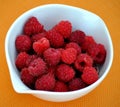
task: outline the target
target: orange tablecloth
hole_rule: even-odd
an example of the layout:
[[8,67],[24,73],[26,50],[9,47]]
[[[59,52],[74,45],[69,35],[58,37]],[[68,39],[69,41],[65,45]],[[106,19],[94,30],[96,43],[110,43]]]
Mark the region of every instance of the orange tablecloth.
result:
[[[87,1],[83,0],[11,0],[0,0],[0,107],[66,107],[116,107],[120,107],[120,45],[119,47],[120,39],[120,0],[91,0]],[[24,12],[36,6],[42,5],[44,4],[48,4],[50,3],[56,3],[72,5],[74,6],[83,8],[93,12],[97,14],[104,20],[107,25],[111,35],[111,37],[113,41],[114,51],[114,58],[112,66],[109,73],[102,83],[93,91],[87,95],[83,97],[69,102],[57,103],[45,101],[42,100],[30,95],[19,94],[14,91],[12,86],[9,73],[8,68],[6,61],[4,47],[4,43],[6,35],[7,32],[10,26],[16,18]]]

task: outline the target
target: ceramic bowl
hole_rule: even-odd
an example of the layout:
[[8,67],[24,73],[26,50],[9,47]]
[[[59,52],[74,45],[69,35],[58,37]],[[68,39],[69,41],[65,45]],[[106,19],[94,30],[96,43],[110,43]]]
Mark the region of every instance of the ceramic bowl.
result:
[[[44,5],[36,7],[24,13],[16,19],[10,27],[7,33],[5,43],[5,48],[6,58],[9,70],[12,83],[14,90],[18,93],[27,94],[31,94],[41,99],[48,100],[46,101],[60,102],[69,101],[78,98],[83,97],[81,96],[85,95],[90,92],[98,86],[103,80],[107,75],[110,70],[111,64],[112,66],[113,56],[113,47],[110,34],[109,33],[108,29],[103,20],[97,15],[89,11],[79,8],[71,6],[58,4],[47,4],[49,5]],[[22,33],[23,26],[27,19],[32,16],[33,16],[37,17],[47,30],[52,28],[53,26],[54,25],[61,20],[68,20],[72,23],[73,29],[73,30],[80,29],[84,31],[87,35],[92,35],[96,41],[96,42],[104,44],[107,54],[106,59],[103,65],[101,66],[100,71],[99,78],[96,82],[89,86],[85,88],[79,90],[68,92],[54,92],[44,91],[32,90],[29,88],[21,81],[19,72],[16,67],[15,64],[15,60],[17,53],[15,47],[15,42],[16,36]]]

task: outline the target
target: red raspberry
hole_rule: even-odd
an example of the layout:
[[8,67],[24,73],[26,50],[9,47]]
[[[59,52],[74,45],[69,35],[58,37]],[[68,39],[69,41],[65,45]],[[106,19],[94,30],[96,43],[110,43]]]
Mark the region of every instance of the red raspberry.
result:
[[50,47],[50,44],[48,39],[44,37],[39,40],[33,43],[33,48],[35,52],[39,55],[42,55],[43,52]]
[[65,64],[60,64],[62,65],[59,65],[56,72],[56,76],[59,80],[64,82],[68,82],[74,78],[75,74],[75,72],[73,68]]
[[35,87],[34,86],[35,81],[35,77],[31,75],[28,69],[29,68],[23,68],[20,73],[21,80],[22,80],[24,84],[31,88]]
[[54,89],[55,85],[55,78],[53,74],[51,73],[50,73],[43,75],[43,76],[38,78],[35,83],[35,89],[40,90],[52,91]]
[[92,44],[89,46],[88,47],[87,51],[88,53],[93,59],[95,63],[100,64],[104,63],[106,55],[106,51],[103,45],[101,44]]
[[93,60],[92,59],[89,55],[85,54],[80,54],[77,58],[74,65],[75,65],[75,67],[78,71],[82,72],[85,67],[87,66],[91,67],[93,63]]
[[72,30],[72,26],[70,22],[68,21],[61,21],[53,28],[58,32],[65,38],[69,38],[70,35]]
[[21,35],[17,36],[17,37],[15,41],[15,45],[18,52],[24,52],[22,51],[28,52],[30,49],[32,44],[31,41],[30,37],[25,35]]
[[64,50],[63,49],[61,56],[63,62],[67,64],[71,64],[74,63],[75,59],[76,61],[77,51],[77,50],[73,48],[68,48]]
[[43,31],[43,25],[40,23],[39,22],[36,17],[32,17],[28,19],[25,24],[23,30],[24,28],[24,32],[26,35],[30,35],[31,37],[31,35],[39,33]]
[[68,85],[70,91],[72,91],[76,90],[81,89],[87,86],[86,83],[83,82],[82,79],[78,78],[76,78],[72,79],[69,83],[69,87]]
[[105,60],[106,56],[106,50],[104,46],[105,45],[100,44],[96,45],[98,46],[99,50],[98,54],[96,55],[94,59],[95,63],[99,64],[103,64]]
[[26,61],[26,66],[28,67],[30,63],[34,60],[38,58],[37,55],[29,55],[29,56]]
[[55,66],[60,62],[60,58],[61,56],[60,51],[59,51],[56,49],[52,48],[48,48],[48,49],[44,51],[43,55],[45,60],[49,66]]
[[62,47],[64,45],[64,41],[63,36],[54,30],[51,30],[47,32],[46,38],[49,40],[52,47],[57,48]]
[[29,57],[29,55],[25,52],[21,52],[17,55],[15,63],[17,68],[21,70],[23,68],[27,66],[26,63],[26,62]]
[[28,70],[30,71],[30,74],[37,77],[42,75],[47,72],[46,70],[47,68],[46,63],[42,60],[44,59],[38,58],[34,60],[29,64]]
[[91,67],[85,67],[83,71],[83,73],[81,77],[84,82],[89,85],[93,83],[98,80],[98,74],[95,68]]
[[87,49],[87,53],[94,59],[94,57],[98,54],[99,50],[98,45],[96,44],[90,44]]
[[68,87],[67,86],[64,82],[58,81],[56,81],[54,89],[55,92],[67,92],[68,91]]
[[33,34],[31,38],[32,42],[35,42],[42,38],[46,36],[46,32],[41,32],[43,33],[39,33],[34,35]]
[[80,45],[84,42],[85,38],[85,36],[86,36],[84,32],[79,30],[75,30],[77,31],[72,32],[70,36],[70,40],[71,42],[75,42]]
[[85,40],[81,46],[81,47],[83,51],[87,51],[88,47],[91,45],[96,44],[96,43],[93,37],[91,36],[85,36]]
[[81,52],[81,48],[78,44],[74,42],[71,42],[65,45],[67,46],[64,48],[75,48],[77,51],[78,56]]

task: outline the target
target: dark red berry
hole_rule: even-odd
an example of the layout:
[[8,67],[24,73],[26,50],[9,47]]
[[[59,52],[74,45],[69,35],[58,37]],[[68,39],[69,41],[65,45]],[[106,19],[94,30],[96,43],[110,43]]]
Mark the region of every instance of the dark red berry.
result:
[[30,17],[26,22],[23,29],[25,34],[27,35],[31,35],[29,36],[40,33],[43,31],[43,26],[38,20],[36,17]]
[[26,52],[20,52],[17,56],[15,61],[16,67],[20,70],[25,67],[27,66],[26,61],[28,60],[29,56]]
[[97,81],[98,79],[98,74],[95,68],[91,67],[85,67],[83,71],[83,73],[81,77],[84,82],[89,85]]
[[43,53],[44,59],[47,63],[49,66],[56,66],[60,61],[61,55],[60,51],[56,50],[58,49],[51,48],[47,48],[49,49],[45,50],[44,55]]
[[75,72],[73,68],[65,64],[60,64],[62,65],[59,65],[56,72],[56,76],[59,80],[64,82],[68,82],[74,78],[75,74]]
[[35,83],[35,89],[37,90],[41,90],[52,91],[54,89],[55,85],[55,81],[56,81],[53,74],[51,73],[47,73],[49,74],[45,74],[37,79]]
[[86,36],[84,32],[80,30],[76,30],[72,32],[70,36],[70,40],[71,42],[75,42],[80,45],[82,45],[82,44],[85,40],[85,36]]
[[46,73],[47,71],[46,72],[47,67],[45,62],[42,60],[44,59],[38,58],[34,60],[29,64],[28,70],[30,71],[30,74],[36,77],[40,76]]
[[70,91],[72,91],[76,90],[81,89],[87,86],[87,84],[83,82],[83,80],[79,78],[75,78],[70,81],[68,86]]
[[54,89],[55,92],[67,92],[68,91],[68,87],[67,86],[64,82],[58,81],[56,81]]
[[16,48],[18,52],[25,52],[23,51],[28,52],[31,48],[32,43],[30,37],[26,35],[20,35],[16,37],[15,44]]

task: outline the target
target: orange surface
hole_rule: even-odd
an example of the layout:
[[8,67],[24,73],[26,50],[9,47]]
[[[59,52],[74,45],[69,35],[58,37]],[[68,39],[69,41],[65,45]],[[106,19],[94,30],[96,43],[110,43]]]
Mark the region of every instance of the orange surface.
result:
[[[91,0],[87,1],[83,0],[11,0],[0,0],[0,107],[120,107],[120,45],[119,47],[120,39],[120,0]],[[111,35],[111,37],[113,41],[114,51],[114,60],[111,69],[109,73],[102,83],[93,91],[87,95],[83,97],[69,102],[57,103],[52,102],[44,101],[35,97],[31,95],[19,94],[14,91],[11,82],[7,64],[6,63],[5,53],[4,48],[4,43],[7,31],[14,20],[24,12],[34,7],[45,4],[49,4],[50,3],[56,3],[72,5],[74,6],[83,8],[93,12],[97,14],[104,20],[107,25]]]

